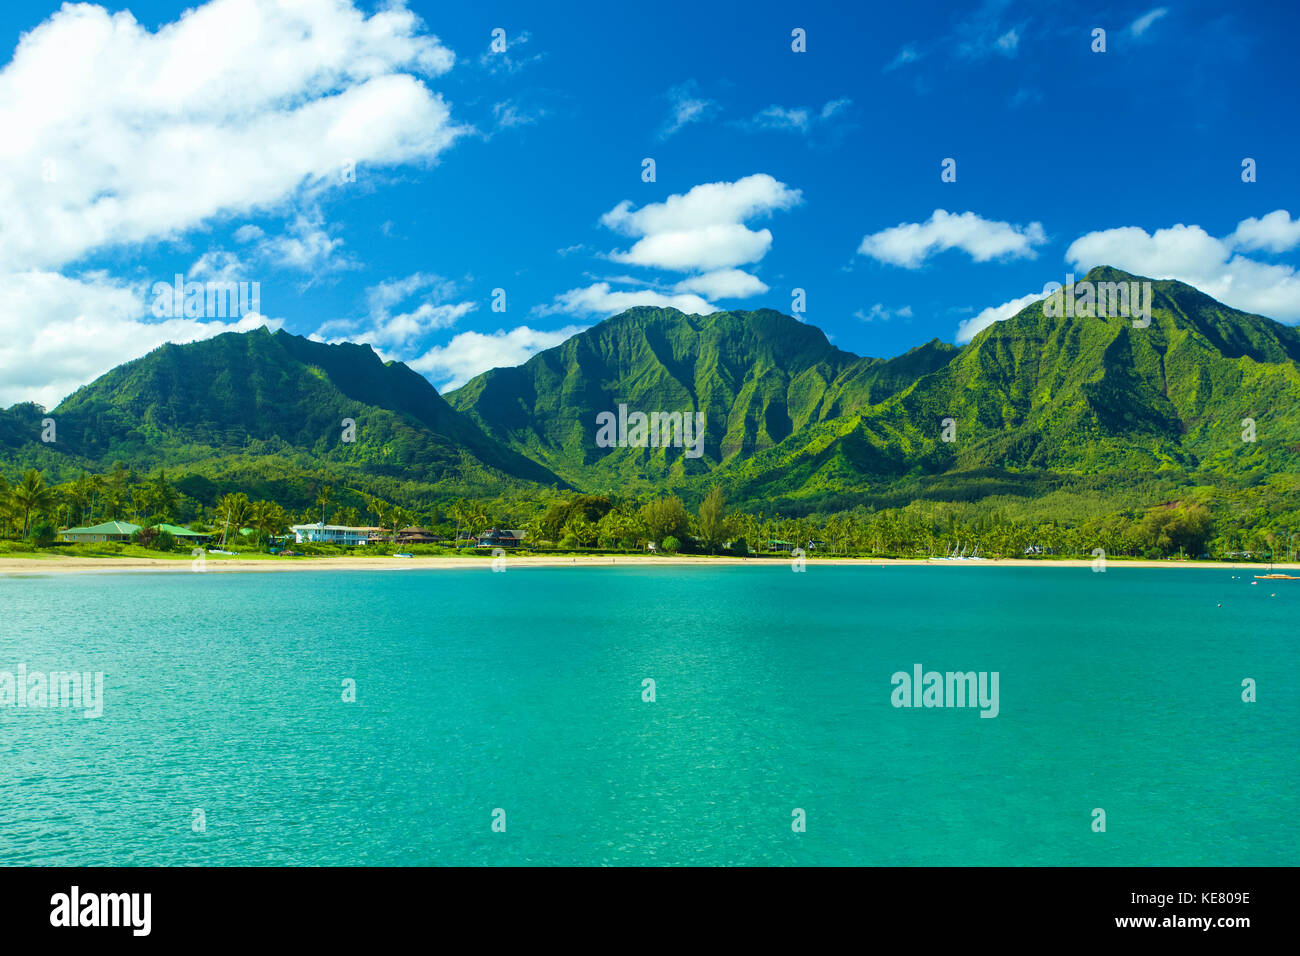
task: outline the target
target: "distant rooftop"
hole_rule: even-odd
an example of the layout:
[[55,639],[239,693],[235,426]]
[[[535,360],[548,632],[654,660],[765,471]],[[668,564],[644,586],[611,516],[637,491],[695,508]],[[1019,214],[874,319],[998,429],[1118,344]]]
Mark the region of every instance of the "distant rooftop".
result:
[[383,530],[377,526],[348,526],[318,523],[308,524],[297,524],[291,526],[291,530],[297,531],[304,530],[327,530],[361,532],[377,532]]
[[129,522],[115,520],[88,527],[79,527],[67,529],[63,534],[77,533],[82,534],[98,534],[102,535],[113,534],[123,534],[130,535],[140,530],[140,526]]

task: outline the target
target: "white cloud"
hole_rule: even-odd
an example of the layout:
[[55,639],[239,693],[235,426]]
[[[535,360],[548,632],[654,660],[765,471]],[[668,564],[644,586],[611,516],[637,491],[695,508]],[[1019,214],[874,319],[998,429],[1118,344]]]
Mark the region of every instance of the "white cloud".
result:
[[292,269],[313,276],[309,284],[322,274],[356,267],[356,263],[340,252],[343,240],[330,236],[319,213],[305,214],[299,213],[282,234],[271,236],[255,225],[243,225],[233,233],[233,240],[247,246],[242,255],[218,248],[208,249],[191,267],[187,278],[208,279],[223,281],[251,281],[270,270]]
[[1228,253],[1224,243],[1205,232],[1201,227],[1178,224],[1170,228],[1157,230],[1153,236],[1140,227],[1123,227],[1091,232],[1075,240],[1066,251],[1065,258],[1077,268],[1089,268],[1095,265],[1111,265],[1128,271],[1159,278],[1169,278],[1176,274],[1208,275],[1221,267]]
[[986,0],[940,42],[941,46],[950,47],[958,57],[972,61],[979,61],[995,54],[1010,58],[1016,55],[1020,41],[1024,34],[1025,23],[1013,26],[1003,21],[1003,16],[1011,0]]
[[0,126],[12,132],[0,141],[0,208],[5,209],[5,227],[0,233],[0,271],[59,267],[101,248],[171,237],[221,216],[277,206],[305,188],[342,180],[339,172],[346,162],[385,164],[432,160],[466,130],[452,122],[447,104],[420,81],[450,70],[454,59],[413,13],[394,5],[367,17],[345,0],[214,0],[151,32],[127,12],[110,13],[99,6],[67,4],[21,38],[11,62],[0,71]]
[[688,313],[709,314],[718,308],[695,292],[714,298],[741,297],[767,292],[767,286],[753,275],[735,267],[760,261],[771,247],[773,235],[768,229],[752,230],[745,222],[799,205],[803,195],[766,174],[755,174],[733,182],[699,184],[684,194],[671,195],[667,200],[634,209],[631,201],[624,200],[600,218],[603,226],[637,239],[630,249],[611,252],[606,257],[615,262],[682,273],[697,273],[679,281],[670,295],[652,288],[613,292],[608,281],[556,295],[554,303],[538,310],[539,314],[566,312],[577,315],[615,314],[637,304],[672,307]]
[[478,61],[479,66],[494,74],[512,75],[543,58],[544,54],[539,53],[530,55],[523,53],[523,48],[532,40],[531,33],[526,31],[516,35],[505,34],[505,50],[494,49],[495,37],[489,40],[488,48],[481,54]]
[[264,260],[283,268],[289,268],[313,274],[346,267],[351,263],[337,254],[343,243],[341,239],[330,237],[319,217],[298,215],[286,233],[278,236],[263,238],[258,245],[258,252]]
[[418,272],[401,278],[384,280],[366,290],[367,301],[371,315],[387,315],[391,309],[419,291],[428,290],[441,297],[446,298],[453,296],[455,289],[454,284],[436,275],[429,273]]
[[1126,32],[1133,37],[1141,37],[1155,21],[1163,17],[1168,13],[1168,9],[1164,7],[1155,8],[1133,21],[1128,27]]
[[886,73],[917,61],[930,54],[949,55],[968,65],[980,62],[996,55],[1014,59],[1024,36],[1028,20],[1014,25],[1003,20],[1003,15],[1011,4],[1010,0],[986,0],[945,34],[925,44],[925,49],[919,49],[916,43],[907,43],[883,69]]
[[922,55],[913,44],[908,44],[901,48],[893,60],[884,68],[884,72],[889,72],[900,67],[915,62],[920,59]]
[[828,102],[824,104],[820,114],[821,120],[828,120],[845,111],[848,107],[852,105],[852,100],[848,98],[839,98]]
[[426,302],[420,304],[410,311],[387,317],[371,331],[361,333],[360,341],[366,341],[386,350],[404,351],[403,346],[409,346],[432,331],[451,327],[462,317],[477,308],[477,304],[473,302],[434,304]]
[[[386,280],[367,289],[367,316],[363,319],[330,320],[321,325],[315,337],[323,341],[349,341],[370,344],[386,358],[405,359],[423,345],[422,340],[432,332],[451,327],[463,317],[478,308],[478,303],[466,300],[456,301],[457,289],[454,283],[430,273],[415,273],[402,278]],[[405,304],[405,311],[394,311]]]
[[766,174],[755,174],[733,182],[720,182],[697,185],[683,195],[674,194],[662,203],[651,203],[634,212],[631,201],[625,200],[601,218],[602,224],[630,235],[644,235],[688,229],[717,224],[742,222],[747,219],[794,207],[802,201],[801,191],[789,187]]
[[757,129],[776,130],[790,130],[806,133],[810,127],[809,112],[807,108],[787,108],[776,105],[771,105],[758,112],[749,123]]
[[1238,250],[1286,251],[1300,242],[1300,234],[1288,213],[1280,209],[1260,219],[1244,219],[1233,233],[1223,238],[1215,238],[1198,225],[1177,224],[1150,234],[1138,227],[1123,227],[1089,233],[1072,242],[1064,257],[1076,270],[1084,271],[1098,265],[1107,265],[1155,279],[1175,279],[1188,283],[1229,306],[1290,323],[1300,322],[1300,278],[1294,266],[1264,263],[1238,254]]
[[765,256],[772,243],[772,233],[766,229],[754,231],[739,223],[721,223],[652,234],[641,239],[627,251],[610,253],[609,258],[616,262],[685,272],[695,270],[713,270],[757,262]]
[[548,315],[562,313],[590,317],[594,316],[607,317],[618,314],[636,306],[650,306],[664,308],[674,308],[684,313],[707,315],[720,310],[698,295],[688,293],[666,294],[650,289],[612,291],[609,282],[599,282],[589,286],[570,290],[556,296],[553,304],[536,309],[538,315]]
[[966,344],[977,334],[995,323],[1010,318],[1032,303],[1044,297],[1044,293],[1038,292],[1017,298],[997,306],[986,308],[974,316],[960,323],[956,336],[956,344]]
[[705,120],[718,111],[718,104],[714,101],[696,94],[696,82],[692,80],[669,89],[667,96],[671,104],[670,115],[665,121],[659,133],[659,140],[666,140],[687,125]]
[[910,306],[903,306],[897,309],[889,309],[881,303],[875,303],[867,310],[859,309],[854,312],[854,317],[864,322],[887,321],[893,318],[910,318],[914,315]]
[[555,331],[541,331],[522,326],[489,334],[469,331],[458,334],[446,346],[436,346],[417,359],[406,364],[433,379],[442,393],[459,387],[478,374],[493,368],[519,365],[538,352],[556,346],[586,328],[572,325]]
[[232,320],[187,319],[145,320],[149,313],[145,292],[97,273],[74,279],[49,271],[30,271],[8,274],[0,285],[0,407],[23,401],[36,401],[50,409],[74,390],[120,364],[139,357],[165,343],[187,343],[230,331],[249,331],[260,326],[279,328],[282,322],[254,313]]
[[1264,250],[1274,253],[1281,253],[1300,245],[1300,218],[1293,220],[1286,210],[1278,209],[1259,219],[1252,217],[1240,222],[1230,239],[1231,243],[1238,249],[1247,251]]
[[932,255],[951,249],[961,249],[979,263],[995,259],[1036,258],[1035,247],[1048,241],[1041,224],[1035,221],[1025,226],[987,220],[972,212],[955,214],[939,209],[924,223],[904,223],[864,237],[858,249],[858,253],[885,263],[910,268],[918,268]]
[[264,237],[265,233],[260,227],[252,224],[246,224],[236,229],[232,236],[236,242],[245,243],[255,241]]
[[820,110],[806,107],[785,107],[778,105],[771,105],[761,110],[752,118],[741,125],[748,129],[759,130],[787,131],[806,135],[815,129],[831,123],[836,117],[845,114],[852,101],[847,98],[840,98],[826,102]]
[[801,193],[765,174],[755,174],[733,182],[721,182],[697,185],[683,195],[672,195],[665,201],[633,210],[631,201],[624,201],[601,217],[601,224],[630,236],[641,237],[628,251],[611,253],[613,261],[680,271],[710,271],[758,261],[767,253],[773,239],[769,230],[749,230],[744,221],[795,207],[802,201]]
[[765,293],[769,290],[768,286],[752,274],[736,269],[723,269],[688,278],[679,282],[673,288],[678,292],[694,292],[713,298],[742,298]]
[[204,281],[229,282],[252,281],[245,263],[235,254],[222,250],[210,250],[202,255],[191,266],[186,276],[186,280]]
[[493,104],[492,109],[493,116],[497,129],[501,130],[536,124],[547,115],[548,111],[543,108],[538,108],[531,110],[514,100],[507,100]]

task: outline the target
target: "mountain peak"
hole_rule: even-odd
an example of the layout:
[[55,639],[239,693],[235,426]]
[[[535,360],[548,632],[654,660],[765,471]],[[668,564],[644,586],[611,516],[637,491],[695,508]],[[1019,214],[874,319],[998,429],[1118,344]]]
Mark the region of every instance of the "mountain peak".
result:
[[1098,265],[1089,270],[1082,280],[1075,281],[1104,282],[1152,281],[1141,276],[1134,275],[1109,265]]
[[[426,379],[401,362],[385,363],[368,344],[326,343],[288,333],[272,335],[264,326],[245,332],[231,332],[187,344],[167,344],[114,369],[69,396],[58,406],[60,450],[84,459],[141,458],[178,462],[257,449],[259,453],[283,458],[308,452],[340,473],[400,476],[433,483],[486,475],[489,483],[516,480],[554,482],[554,474],[488,437],[468,419],[450,407]],[[339,439],[347,419],[358,427],[354,438]]]

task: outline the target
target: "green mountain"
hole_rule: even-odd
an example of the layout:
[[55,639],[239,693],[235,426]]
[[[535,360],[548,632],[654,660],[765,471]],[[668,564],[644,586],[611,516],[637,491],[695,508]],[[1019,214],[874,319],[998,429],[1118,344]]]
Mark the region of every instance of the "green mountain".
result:
[[[239,470],[251,460],[278,465],[281,471],[315,467],[360,481],[386,479],[446,489],[477,488],[481,493],[524,484],[558,482],[547,469],[490,439],[472,422],[452,409],[425,378],[401,363],[384,363],[368,345],[330,345],[263,328],[249,333],[228,333],[187,345],[167,345],[116,368],[69,396],[48,415],[56,422],[56,443],[40,443],[42,413],[35,405],[13,406],[0,420],[0,446],[57,473],[79,468],[102,470],[117,459],[144,469],[204,464],[217,471]],[[354,433],[346,435],[345,418],[355,424]]]
[[[0,413],[0,461],[8,474],[34,464],[57,482],[122,460],[139,470],[183,469],[196,500],[233,488],[302,505],[327,480],[399,503],[434,503],[461,496],[539,501],[551,486],[625,496],[674,491],[694,503],[718,483],[735,506],[794,514],[924,500],[971,501],[1010,496],[1022,502],[1105,500],[1113,511],[1154,504],[1200,485],[1246,491],[1300,466],[1300,332],[1266,318],[1234,310],[1180,282],[1154,281],[1150,326],[1137,328],[1130,317],[1052,316],[1039,301],[981,332],[964,348],[931,341],[893,359],[863,358],[835,348],[817,328],[771,310],[691,316],[669,309],[637,308],[613,317],[514,368],[493,369],[443,398],[424,378],[400,363],[385,363],[366,345],[328,345],[265,330],[159,349],[84,386],[53,411],[58,442],[40,442],[43,409],[20,404]],[[703,413],[706,428],[699,458],[680,447],[599,447],[598,415],[627,411]],[[1092,283],[1151,281],[1103,267],[1085,277]],[[355,442],[343,441],[344,418],[356,422]]]
[[[490,436],[543,463],[570,482],[583,488],[624,490],[682,484],[723,464],[739,461],[777,445],[812,425],[878,403],[950,360],[957,350],[936,340],[895,359],[862,358],[833,347],[819,329],[772,310],[686,315],[674,309],[639,307],[609,319],[516,367],[490,370],[447,395],[448,402],[478,423]],[[705,437],[700,458],[688,457],[682,448],[597,447],[597,416],[601,412],[616,413],[621,403],[630,411],[704,413]]]
[[[716,476],[741,500],[782,500],[833,497],[910,479],[924,487],[926,477],[966,474],[1015,482],[1026,472],[1124,476],[1186,472],[1245,485],[1282,470],[1296,471],[1300,426],[1300,332],[1266,318],[1234,310],[1179,281],[1154,281],[1151,326],[1138,329],[1131,318],[1049,317],[1041,300],[983,331],[941,367],[928,371],[881,401],[816,424]],[[1091,282],[1152,281],[1101,266],[1084,277]],[[1243,441],[1243,419],[1255,421],[1256,441]],[[945,419],[952,419],[951,441],[944,441]]]
[[[1057,476],[1104,476],[1119,484],[1155,474],[1192,475],[1242,486],[1295,464],[1300,437],[1300,332],[1269,319],[1235,310],[1178,281],[1154,281],[1150,327],[1135,328],[1131,317],[1048,316],[1041,301],[983,331],[964,349],[933,341],[893,359],[861,358],[833,347],[819,330],[771,310],[688,316],[670,309],[633,308],[514,368],[491,370],[449,395],[447,400],[498,439],[587,490],[626,492],[667,486],[697,498],[708,483],[721,482],[734,500],[755,507],[849,506],[864,496],[894,503],[929,494],[967,498],[999,493],[1048,493]],[[597,447],[596,416],[624,404],[629,410],[704,411],[707,437],[701,458],[687,458],[681,449]],[[1102,266],[1084,278],[1091,283],[1152,281]],[[1258,441],[1242,441],[1243,419],[1254,419]]]

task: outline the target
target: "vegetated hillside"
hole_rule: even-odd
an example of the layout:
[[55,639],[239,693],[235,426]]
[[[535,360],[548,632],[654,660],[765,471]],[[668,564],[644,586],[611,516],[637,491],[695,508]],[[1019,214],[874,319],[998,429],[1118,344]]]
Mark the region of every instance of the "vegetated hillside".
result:
[[[75,392],[48,415],[56,421],[57,442],[49,444],[39,441],[41,412],[34,406],[14,406],[0,420],[0,440],[14,457],[60,472],[85,467],[101,471],[114,460],[149,468],[264,459],[330,470],[362,480],[382,477],[437,486],[501,487],[558,481],[546,468],[498,443],[449,406],[425,378],[401,363],[384,363],[368,345],[319,343],[283,332],[228,333],[186,345],[166,345],[137,360],[123,364]],[[345,418],[356,424],[354,434],[346,435]]]
[[[1155,281],[1151,325],[1136,328],[1132,317],[1051,316],[1039,301],[981,332],[964,348],[931,341],[892,359],[862,358],[834,347],[819,329],[772,310],[689,315],[670,309],[636,308],[598,324],[519,366],[485,372],[443,399],[425,379],[401,363],[385,363],[366,345],[330,345],[262,330],[160,349],[105,374],[54,409],[59,441],[40,442],[42,409],[20,404],[0,413],[0,444],[7,473],[36,465],[57,481],[122,460],[138,470],[182,469],[204,488],[236,487],[300,502],[321,482],[333,481],[395,501],[443,501],[460,496],[539,500],[551,486],[637,498],[671,491],[696,504],[713,484],[721,484],[734,505],[771,513],[904,505],[913,500],[1041,502],[1063,512],[1093,500],[1139,508],[1198,486],[1247,491],[1300,468],[1300,332],[1269,319],[1229,308],[1180,281]],[[682,447],[597,447],[597,414],[628,411],[704,413],[703,455],[689,458]],[[1102,266],[1085,277],[1093,283],[1150,281]],[[343,442],[343,419],[356,421],[356,441]],[[1243,419],[1253,420],[1256,441],[1243,441]]]
[[[820,330],[776,311],[720,312],[705,317],[649,307],[631,309],[536,355],[520,367],[489,370],[447,396],[449,403],[474,419],[488,434],[541,462],[573,484],[588,488],[637,488],[678,485],[723,463],[744,459],[772,447],[812,424],[880,401],[947,361],[957,349],[935,341],[892,360],[859,357],[833,347]],[[602,412],[616,412],[621,403],[631,411],[704,413],[705,440],[700,458],[685,456],[683,448],[604,448],[596,446],[596,418]]]
[[[1181,282],[1156,281],[1150,327],[1137,328],[1130,317],[1049,317],[1039,301],[985,330],[945,364],[922,375],[881,402],[808,427],[746,461],[734,463],[717,475],[741,501],[769,501],[842,496],[854,491],[878,493],[906,479],[920,487],[954,486],[966,478],[1028,488],[1049,474],[1108,476],[1119,482],[1168,471],[1244,486],[1300,465],[1300,333],[1271,320],[1229,308]],[[1148,281],[1107,267],[1088,274],[1088,281]],[[1255,421],[1256,442],[1243,441],[1243,419]],[[945,419],[952,419],[951,441],[944,441]]]

